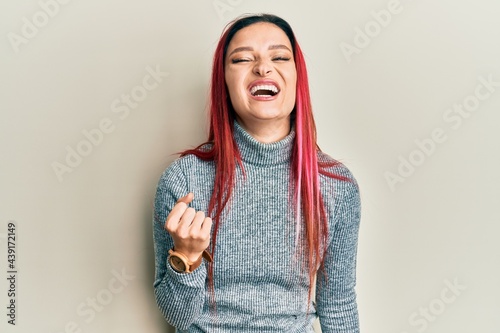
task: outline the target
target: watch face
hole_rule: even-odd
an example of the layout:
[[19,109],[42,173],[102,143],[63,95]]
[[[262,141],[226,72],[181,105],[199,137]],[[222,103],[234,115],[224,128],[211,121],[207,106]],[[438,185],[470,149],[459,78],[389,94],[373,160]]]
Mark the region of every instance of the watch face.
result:
[[171,265],[174,269],[175,270],[179,272],[185,272],[186,270],[186,266],[184,262],[179,257],[175,256],[170,256],[170,263]]

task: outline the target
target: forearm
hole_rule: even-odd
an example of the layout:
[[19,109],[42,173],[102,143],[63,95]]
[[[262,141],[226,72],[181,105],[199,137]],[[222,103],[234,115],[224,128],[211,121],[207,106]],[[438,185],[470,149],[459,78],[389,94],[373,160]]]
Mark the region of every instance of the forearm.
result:
[[335,295],[335,300],[324,301],[318,302],[318,313],[322,330],[322,333],[359,333],[359,319],[356,299],[356,295],[353,288],[349,291],[344,293],[341,297]]
[[155,267],[156,269],[154,287],[156,301],[159,308],[168,322],[172,325],[181,329],[185,329],[191,325],[201,313],[205,299],[205,284],[207,273],[204,263],[192,273],[178,273],[174,271],[167,261],[168,251],[173,245],[172,241],[159,222],[155,221],[154,226],[155,258]]
[[335,210],[333,227],[331,231],[331,240],[327,251],[323,268],[318,275],[317,308],[323,333],[359,333],[359,320],[355,290],[356,282],[356,270],[358,237],[361,211],[359,191],[355,183],[346,182],[337,187],[337,197]]

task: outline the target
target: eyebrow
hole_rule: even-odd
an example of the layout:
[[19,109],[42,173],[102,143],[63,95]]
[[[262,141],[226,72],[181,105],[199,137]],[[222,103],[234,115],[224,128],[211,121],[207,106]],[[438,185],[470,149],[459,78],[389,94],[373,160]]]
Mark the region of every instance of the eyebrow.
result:
[[[245,46],[243,47],[239,47],[234,49],[228,56],[230,56],[235,53],[245,51],[254,51],[253,47]],[[283,49],[285,49],[291,52],[291,51],[286,45],[280,44],[275,44],[277,45],[273,45],[269,46],[268,50]]]

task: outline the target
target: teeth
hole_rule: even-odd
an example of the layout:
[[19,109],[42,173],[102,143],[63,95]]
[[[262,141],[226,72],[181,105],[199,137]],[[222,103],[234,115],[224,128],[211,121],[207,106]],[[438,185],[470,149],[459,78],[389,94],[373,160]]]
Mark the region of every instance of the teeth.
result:
[[273,92],[273,94],[277,94],[278,93],[278,89],[276,86],[272,85],[256,85],[258,86],[253,86],[250,91],[253,96],[258,90],[267,90]]

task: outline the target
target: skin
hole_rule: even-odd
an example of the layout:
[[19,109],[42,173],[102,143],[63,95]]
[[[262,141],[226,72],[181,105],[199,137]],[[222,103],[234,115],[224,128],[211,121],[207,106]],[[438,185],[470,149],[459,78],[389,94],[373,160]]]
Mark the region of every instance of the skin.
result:
[[[295,104],[297,78],[291,43],[285,33],[278,27],[269,23],[255,23],[238,31],[229,44],[224,66],[225,70],[225,79],[237,120],[242,127],[259,142],[267,143],[279,141],[290,133],[290,116]],[[190,193],[178,200],[166,220],[165,227],[172,237],[175,250],[186,255],[191,262],[195,262],[209,245],[212,222],[211,217],[206,217],[204,212],[188,207],[194,198],[194,194]],[[279,86],[280,91],[274,98],[266,100],[259,100],[252,97],[248,89],[249,85],[255,80],[273,80]]]
[[185,254],[191,262],[195,262],[202,254],[205,249],[209,246],[212,221],[210,217],[206,217],[204,212],[198,211],[188,206],[190,202],[194,199],[194,193],[188,193],[187,195],[179,199],[168,216],[165,225],[165,227],[172,237],[174,244],[174,250]]

